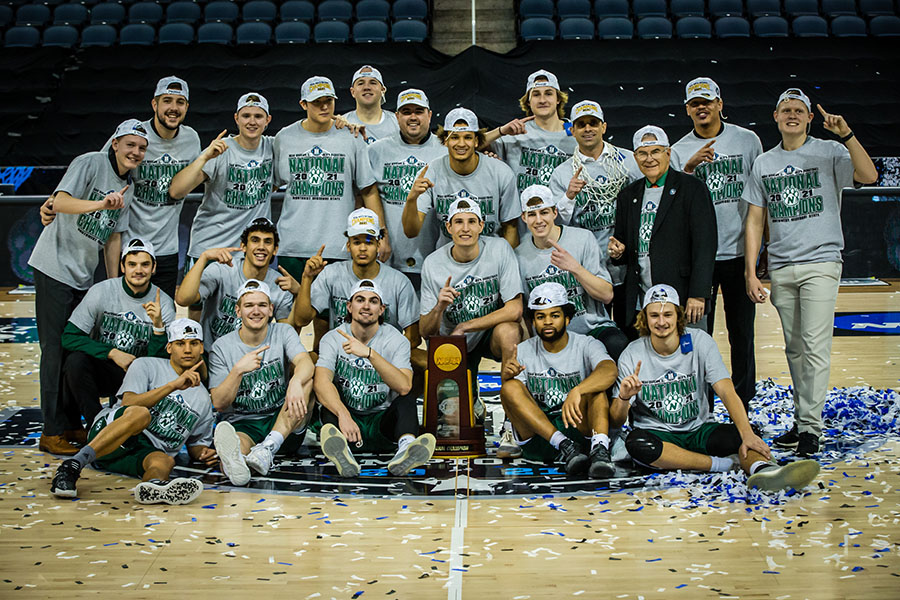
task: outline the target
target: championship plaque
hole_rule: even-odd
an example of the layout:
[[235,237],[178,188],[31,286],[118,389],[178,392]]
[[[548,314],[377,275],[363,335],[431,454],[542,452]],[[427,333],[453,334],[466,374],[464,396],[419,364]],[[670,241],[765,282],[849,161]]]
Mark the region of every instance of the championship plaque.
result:
[[477,386],[477,380],[468,368],[466,340],[465,336],[430,336],[428,340],[428,362],[425,378],[425,392],[423,412],[423,430],[433,434],[436,439],[435,457],[474,457],[485,456],[485,439],[483,419],[476,418],[476,401],[473,391],[473,384]]

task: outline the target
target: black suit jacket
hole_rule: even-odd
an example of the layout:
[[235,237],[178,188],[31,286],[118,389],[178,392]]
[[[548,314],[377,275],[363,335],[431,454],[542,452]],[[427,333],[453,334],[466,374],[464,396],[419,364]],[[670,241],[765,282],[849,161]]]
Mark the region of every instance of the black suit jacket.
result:
[[[709,299],[711,295],[713,273],[717,248],[717,226],[714,207],[707,186],[697,178],[669,168],[667,177],[652,231],[649,251],[652,284],[664,283],[676,288],[683,307],[689,297]],[[615,237],[625,245],[625,253],[613,263],[627,265],[625,281],[627,320],[632,322],[637,312],[640,276],[638,261],[638,235],[641,211],[646,187],[645,178],[641,178],[622,189],[617,198]]]

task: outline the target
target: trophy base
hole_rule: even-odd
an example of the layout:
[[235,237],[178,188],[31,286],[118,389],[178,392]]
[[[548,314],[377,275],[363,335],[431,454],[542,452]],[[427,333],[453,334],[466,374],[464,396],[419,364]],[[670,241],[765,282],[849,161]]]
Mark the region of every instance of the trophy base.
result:
[[486,456],[485,444],[484,440],[445,440],[437,439],[434,456],[441,458],[476,458]]

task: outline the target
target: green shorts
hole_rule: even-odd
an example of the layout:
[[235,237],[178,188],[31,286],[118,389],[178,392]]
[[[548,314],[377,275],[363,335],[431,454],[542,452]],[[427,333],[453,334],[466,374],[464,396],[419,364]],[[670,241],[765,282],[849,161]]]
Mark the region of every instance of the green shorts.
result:
[[277,412],[270,416],[265,416],[258,418],[250,418],[234,421],[230,421],[236,431],[245,434],[250,437],[254,444],[258,444],[263,441],[270,431],[271,432],[276,422],[279,413]]
[[360,430],[363,442],[362,446],[358,448],[351,444],[351,451],[377,454],[394,452],[397,448],[396,442],[384,436],[381,430],[381,422],[386,411],[382,411],[370,414],[361,414],[350,411],[351,416]]
[[[522,450],[522,457],[529,460],[547,463],[553,463],[556,459],[558,452],[549,442],[538,435],[534,435],[530,438],[523,441],[519,439],[518,434],[513,426],[514,437]],[[565,427],[561,414],[551,415],[545,414],[554,427],[585,450],[589,452],[589,445],[584,435],[575,427]]]
[[690,451],[702,454],[710,455],[708,447],[708,442],[711,435],[715,430],[723,426],[723,424],[709,422],[703,424],[698,428],[692,431],[686,432],[673,432],[657,430],[644,430],[660,439],[662,442],[668,442]]
[[[163,452],[151,444],[147,436],[140,433],[124,441],[119,448],[95,461],[97,465],[102,469],[138,478],[142,478],[144,474],[143,462],[148,455],[154,452]],[[104,428],[122,415],[127,407],[122,406],[115,410],[108,413],[105,418],[96,420],[88,433],[88,442],[94,439]]]

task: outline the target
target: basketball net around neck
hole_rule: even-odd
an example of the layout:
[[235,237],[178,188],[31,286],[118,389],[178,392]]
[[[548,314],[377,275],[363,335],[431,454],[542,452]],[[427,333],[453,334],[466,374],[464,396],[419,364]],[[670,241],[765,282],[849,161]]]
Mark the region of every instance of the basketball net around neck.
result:
[[[587,202],[598,206],[614,204],[618,193],[628,184],[628,172],[625,166],[626,155],[607,142],[603,142],[609,146],[609,151],[601,154],[597,160],[604,168],[605,181],[598,181],[588,175],[583,170],[580,178],[587,182],[581,192],[585,195]],[[573,156],[573,175],[585,166],[577,149]]]

